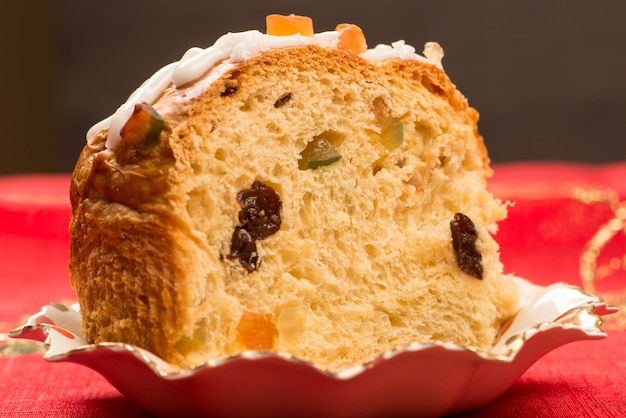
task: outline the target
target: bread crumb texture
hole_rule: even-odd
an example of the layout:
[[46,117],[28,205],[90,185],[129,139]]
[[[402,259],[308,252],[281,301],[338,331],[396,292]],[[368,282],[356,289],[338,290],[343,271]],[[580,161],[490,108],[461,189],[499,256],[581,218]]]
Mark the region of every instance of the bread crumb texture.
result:
[[[391,61],[375,64],[343,51],[312,46],[272,49],[235,66],[193,101],[184,98],[188,86],[167,89],[152,106],[163,117],[164,127],[156,144],[145,148],[124,143],[116,150],[105,149],[106,129],[89,140],[73,173],[70,271],[84,317],[83,333],[90,342],[121,341],[143,347],[181,367],[193,367],[249,349],[268,349],[287,353],[332,371],[368,361],[384,351],[414,342],[447,341],[488,351],[502,322],[516,311],[517,292],[513,282],[502,273],[497,244],[492,237],[498,221],[506,216],[506,207],[486,190],[486,178],[490,175],[489,160],[477,127],[477,115],[440,68],[420,61]],[[256,180],[269,187],[280,197],[280,229],[262,239],[252,239],[255,268],[249,271],[232,252],[234,230],[243,226],[238,192],[250,189]],[[475,223],[478,248],[482,256],[482,281],[460,270],[452,244],[450,222],[458,211]],[[327,150],[311,156],[311,144]]]

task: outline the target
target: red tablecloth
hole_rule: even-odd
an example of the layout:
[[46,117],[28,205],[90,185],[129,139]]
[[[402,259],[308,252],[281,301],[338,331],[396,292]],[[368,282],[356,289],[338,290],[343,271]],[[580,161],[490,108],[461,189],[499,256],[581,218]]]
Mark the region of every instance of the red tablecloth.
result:
[[[598,167],[568,164],[512,164],[496,166],[490,186],[497,196],[517,203],[509,209],[509,218],[502,222],[497,237],[502,247],[502,257],[507,270],[540,284],[564,281],[581,286],[579,260],[586,243],[613,218],[621,216],[620,202],[626,198],[626,163]],[[0,177],[0,336],[23,321],[26,315],[37,312],[41,306],[53,301],[67,302],[75,299],[68,283],[67,266],[69,237],[67,227],[69,212],[67,175]],[[576,342],[559,348],[539,360],[506,392],[493,403],[466,416],[626,417],[626,333],[616,321],[607,324],[609,336],[604,340]],[[0,356],[0,416],[97,417],[149,416],[136,405],[122,395],[98,374],[82,366],[69,363],[47,363],[39,353],[16,356]],[[599,259],[614,271],[598,284],[598,291],[609,293],[626,287],[625,261],[626,241],[622,230],[604,248]]]

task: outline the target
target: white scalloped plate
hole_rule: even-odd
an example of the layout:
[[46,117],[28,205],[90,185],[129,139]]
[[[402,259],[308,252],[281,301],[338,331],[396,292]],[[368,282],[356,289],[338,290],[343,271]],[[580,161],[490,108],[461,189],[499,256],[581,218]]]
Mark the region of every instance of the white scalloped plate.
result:
[[54,303],[44,307],[21,327],[10,332],[9,336],[46,342],[45,358],[50,361],[68,361],[84,365],[98,372],[123,394],[157,416],[353,416],[403,416],[408,415],[435,416],[471,410],[483,406],[497,398],[531,365],[546,353],[569,342],[605,338],[601,316],[616,312],[616,308],[607,305],[598,297],[585,294],[580,288],[564,284],[541,287],[517,278],[521,289],[520,310],[505,327],[492,351],[482,352],[449,343],[417,343],[382,354],[371,362],[334,373],[321,371],[309,363],[280,353],[250,351],[234,357],[216,361],[195,369],[182,371],[143,349],[120,343],[87,344],[80,333],[81,319],[78,305],[67,306]]

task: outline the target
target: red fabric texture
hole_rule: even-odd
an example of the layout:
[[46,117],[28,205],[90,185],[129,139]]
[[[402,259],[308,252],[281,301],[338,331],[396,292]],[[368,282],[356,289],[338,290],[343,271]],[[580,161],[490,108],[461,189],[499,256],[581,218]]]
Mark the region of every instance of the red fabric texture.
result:
[[24,175],[0,177],[0,324],[14,325],[23,319],[25,314],[35,313],[44,305],[54,301],[62,302],[75,299],[68,277],[69,239],[68,227],[70,210],[69,201],[69,175]]
[[[626,199],[626,163],[601,166],[551,163],[522,163],[495,166],[490,186],[495,194],[505,200],[516,202],[509,210],[509,217],[501,223],[496,239],[501,243],[503,261],[506,270],[540,284],[563,281],[580,286],[579,259],[585,245],[598,230],[615,216],[616,202]],[[41,306],[53,301],[72,302],[75,298],[69,283],[67,268],[69,237],[67,226],[69,218],[68,175],[33,175],[0,177],[0,334],[21,324],[27,315],[37,312]],[[479,410],[460,416],[626,417],[626,331],[607,324],[609,336],[604,340],[575,342],[557,349],[540,359],[507,391],[495,401]],[[0,357],[0,417],[35,416],[62,417],[140,417],[149,415],[122,395],[97,373],[83,366],[62,362],[48,363],[39,354]],[[626,246],[625,234],[619,233],[603,250],[599,261],[624,258]],[[617,266],[614,273],[602,281],[597,288],[603,291],[626,289],[626,276],[623,266]],[[590,191],[596,193],[591,201],[587,198]]]

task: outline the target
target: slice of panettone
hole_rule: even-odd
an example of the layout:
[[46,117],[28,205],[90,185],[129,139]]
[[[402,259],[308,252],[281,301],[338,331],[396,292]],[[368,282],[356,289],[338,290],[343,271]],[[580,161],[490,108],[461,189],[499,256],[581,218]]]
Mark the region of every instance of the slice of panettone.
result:
[[143,347],[181,367],[192,367],[249,350],[272,350],[290,354],[332,371],[370,360],[379,353],[414,342],[447,341],[488,351],[502,322],[516,311],[517,289],[503,272],[495,239],[496,222],[506,216],[506,207],[486,190],[486,178],[490,175],[489,158],[476,126],[478,117],[441,68],[441,51],[436,44],[428,44],[425,59],[401,41],[367,50],[361,30],[354,25],[339,25],[337,30],[314,34],[291,17],[268,17],[268,35],[254,31],[226,34],[208,49],[191,48],[181,60],[163,68],[141,86],[113,116],[92,128],[72,176],[71,278],[80,302],[85,336],[91,342],[120,341]]

